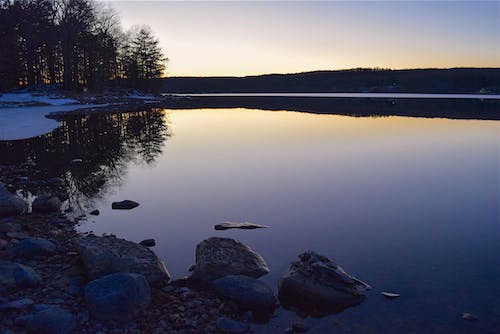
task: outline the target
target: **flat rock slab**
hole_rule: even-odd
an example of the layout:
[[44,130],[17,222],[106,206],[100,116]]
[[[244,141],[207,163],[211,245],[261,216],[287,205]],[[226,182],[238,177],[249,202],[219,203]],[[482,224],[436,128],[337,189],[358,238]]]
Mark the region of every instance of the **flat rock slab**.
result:
[[58,197],[51,194],[45,194],[39,196],[34,200],[32,204],[32,208],[33,212],[41,212],[45,213],[52,212],[59,212],[61,208],[62,203]]
[[299,255],[299,261],[293,262],[288,270],[278,283],[278,296],[282,305],[286,307],[298,310],[303,314],[318,316],[339,312],[348,307],[357,305],[364,299],[366,290],[370,288],[367,284],[348,274],[339,266],[326,257],[311,251]]
[[218,279],[213,282],[212,285],[217,294],[223,297],[231,299],[244,309],[249,309],[258,313],[271,313],[274,309],[277,302],[272,289],[265,283],[254,278],[241,275],[230,275]]
[[111,236],[105,236],[101,237],[93,236],[86,236],[73,239],[75,245],[84,265],[88,277],[93,279],[116,272],[127,272],[140,274],[144,275],[150,284],[160,284],[169,280],[170,276],[164,264],[152,251],[145,247],[133,242]]
[[125,322],[133,319],[151,303],[151,292],[150,287],[146,279],[143,275],[127,273],[116,273],[99,278],[88,283],[85,289],[85,299],[89,310],[94,317],[103,321],[110,321]]
[[126,200],[118,202],[113,202],[112,205],[112,209],[125,210],[129,210],[139,206],[139,203],[129,200]]
[[198,281],[204,283],[210,283],[215,279],[230,275],[242,275],[257,278],[269,272],[269,269],[264,259],[258,254],[245,245],[239,242],[229,238],[223,238],[213,237],[203,241],[196,246],[196,263],[192,268],[191,280]]
[[219,332],[229,334],[241,334],[246,333],[250,330],[250,326],[247,324],[225,317],[220,317],[217,321],[216,325]]
[[40,284],[40,276],[30,267],[17,263],[4,261],[0,261],[0,286],[15,286],[23,288],[26,287],[34,287]]
[[268,226],[261,225],[248,222],[238,222],[224,221],[226,222],[219,223],[214,226],[215,230],[219,230],[234,229],[234,228],[241,229],[252,229],[267,228]]

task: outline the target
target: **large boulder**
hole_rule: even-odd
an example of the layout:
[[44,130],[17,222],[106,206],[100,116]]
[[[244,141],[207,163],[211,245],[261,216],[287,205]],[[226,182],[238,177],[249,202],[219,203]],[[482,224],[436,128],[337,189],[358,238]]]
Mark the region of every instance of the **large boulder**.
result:
[[3,217],[19,215],[25,213],[28,207],[26,202],[16,195],[12,194],[5,188],[3,184],[0,183],[0,217]]
[[45,213],[50,212],[59,212],[61,208],[61,202],[59,198],[58,197],[51,194],[44,194],[39,196],[33,201],[32,206],[32,211],[35,212],[41,212]]
[[12,262],[4,261],[0,261],[0,286],[14,286],[22,288],[27,287],[33,287],[37,286],[40,282],[40,278],[38,274],[30,267],[20,264]]
[[29,237],[19,242],[15,247],[15,254],[20,257],[27,258],[33,258],[39,256],[48,256],[52,255],[56,252],[56,248],[55,244],[48,240],[43,238]]
[[127,272],[140,274],[145,276],[150,284],[156,284],[161,285],[169,280],[170,276],[164,264],[151,250],[136,243],[110,236],[96,237],[98,236],[86,236],[72,239],[81,257],[88,277],[92,279],[116,272]]
[[192,268],[191,280],[197,281],[205,283],[209,283],[218,278],[230,275],[242,275],[257,278],[269,272],[269,269],[264,259],[258,254],[245,245],[232,239],[226,238],[213,237],[203,241],[196,246],[196,263]]
[[230,275],[218,279],[213,282],[212,285],[217,294],[230,299],[237,303],[242,309],[249,309],[257,313],[269,313],[273,311],[275,307],[276,301],[273,291],[267,284],[254,278],[240,275]]
[[37,334],[69,334],[75,332],[77,325],[76,319],[74,315],[66,309],[59,307],[49,307],[29,316],[26,323],[26,327],[30,333]]
[[92,281],[85,286],[85,301],[90,312],[96,319],[104,321],[110,321],[125,322],[133,319],[148,306],[151,300],[151,292],[150,287],[146,279],[143,275],[127,273],[117,273],[108,275]]
[[299,255],[299,261],[293,262],[288,270],[278,283],[278,296],[282,305],[295,309],[300,309],[302,313],[308,313],[314,315],[321,315],[338,312],[348,307],[359,304],[365,298],[365,291],[370,288],[367,284],[348,274],[339,266],[326,257],[311,251]]

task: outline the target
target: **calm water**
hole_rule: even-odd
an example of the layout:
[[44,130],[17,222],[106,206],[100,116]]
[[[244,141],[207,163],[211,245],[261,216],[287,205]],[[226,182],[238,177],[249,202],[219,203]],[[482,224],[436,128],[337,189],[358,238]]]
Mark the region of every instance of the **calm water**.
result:
[[[86,210],[99,209],[102,215],[89,218],[80,228],[85,231],[92,230],[97,234],[110,233],[135,241],[153,237],[158,244],[153,250],[164,260],[173,277],[183,277],[194,260],[195,244],[210,236],[230,237],[242,241],[261,254],[268,263],[272,273],[261,278],[275,288],[277,280],[299,253],[309,248],[328,256],[374,288],[361,305],[324,318],[299,320],[312,326],[315,333],[500,333],[500,237],[499,198],[500,123],[495,121],[432,119],[400,117],[357,117],[240,109],[162,110],[81,117],[67,117],[52,134],[25,141],[0,142],[3,159],[20,160],[30,156],[54,173],[65,172],[70,183],[72,205]],[[294,312],[279,309],[269,324],[254,326],[257,333],[282,333],[290,322],[300,319]],[[245,221],[268,225],[269,229],[215,231],[213,225],[224,220]],[[111,201],[130,199],[142,204],[132,211],[112,211]],[[78,173],[65,171],[67,160],[82,157],[87,167]],[[470,323],[460,319],[463,311],[479,316],[480,322]],[[403,295],[398,300],[385,300],[379,291],[392,291]]]

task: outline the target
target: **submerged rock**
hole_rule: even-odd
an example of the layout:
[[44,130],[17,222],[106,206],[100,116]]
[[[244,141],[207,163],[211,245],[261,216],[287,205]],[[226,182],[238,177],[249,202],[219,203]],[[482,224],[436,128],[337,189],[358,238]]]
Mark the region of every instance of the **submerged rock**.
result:
[[215,230],[223,230],[235,228],[244,229],[252,229],[267,228],[268,226],[261,225],[248,222],[237,222],[225,221],[214,226]]
[[470,313],[466,312],[462,313],[462,319],[463,319],[467,321],[477,321],[479,320],[478,317]]
[[358,305],[364,298],[366,290],[370,288],[367,284],[348,274],[339,266],[328,259],[328,258],[311,251],[299,255],[299,261],[293,262],[291,266],[278,283],[278,296],[283,306],[301,310],[301,313],[316,315],[323,315],[338,312],[350,306]]
[[113,202],[112,205],[112,209],[113,209],[129,210],[139,206],[139,203],[129,200],[126,200],[118,202]]
[[248,332],[250,328],[248,324],[243,323],[226,317],[220,317],[217,321],[217,328],[219,332],[225,333],[236,334],[240,334]]
[[400,294],[393,293],[387,292],[381,292],[382,295],[388,299],[394,299],[400,297]]
[[33,212],[59,212],[61,208],[61,202],[59,198],[58,197],[51,194],[45,194],[39,196],[34,200],[32,204],[32,208]]
[[269,269],[264,259],[258,254],[245,245],[230,238],[223,238],[213,237],[203,241],[197,245],[196,252],[196,263],[192,268],[192,272],[191,279],[205,283],[209,283],[218,278],[230,275],[242,275],[257,278],[269,272]]
[[91,215],[95,215],[96,216],[100,214],[100,211],[96,209],[97,210],[94,210],[88,213]]
[[241,275],[229,275],[215,280],[212,285],[217,294],[230,299],[237,303],[242,309],[249,309],[258,313],[269,313],[273,311],[276,303],[276,299],[272,290],[267,284],[254,278]]
[[72,313],[65,309],[60,307],[48,307],[28,317],[26,324],[26,327],[30,333],[45,334],[69,334],[75,332],[77,324],[75,316]]
[[29,237],[24,239],[17,244],[14,249],[17,256],[25,258],[33,258],[39,256],[48,256],[52,255],[56,252],[56,248],[55,244],[48,240],[43,238]]
[[40,278],[38,274],[30,267],[17,263],[4,261],[0,261],[0,286],[15,286],[23,288],[24,287],[33,287],[37,286],[40,282]]
[[26,212],[28,207],[27,203],[16,195],[10,193],[0,182],[0,217],[5,217],[18,215],[22,214]]
[[170,276],[163,262],[150,250],[136,243],[111,236],[104,236],[102,237],[92,236],[74,238],[73,241],[81,257],[88,277],[92,279],[116,272],[130,272],[144,275],[150,284],[160,284],[168,281]]
[[143,275],[128,273],[117,273],[108,275],[90,282],[85,288],[85,299],[90,312],[97,320],[123,322],[130,321],[149,305],[151,301],[151,292],[150,287],[146,279]]

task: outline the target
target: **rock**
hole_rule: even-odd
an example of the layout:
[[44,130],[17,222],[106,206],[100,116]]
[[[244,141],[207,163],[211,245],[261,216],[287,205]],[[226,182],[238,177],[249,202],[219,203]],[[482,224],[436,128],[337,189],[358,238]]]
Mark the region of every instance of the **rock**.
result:
[[112,209],[130,210],[140,205],[139,204],[139,203],[129,200],[123,200],[125,201],[117,202],[113,202],[112,205]]
[[29,237],[26,233],[22,232],[7,232],[6,235],[8,238],[15,239],[25,239]]
[[96,216],[100,214],[100,211],[96,209],[96,210],[91,211],[89,214],[91,215],[95,215]]
[[477,321],[479,320],[478,317],[470,313],[465,312],[463,313],[462,314],[462,319],[466,320],[467,321]]
[[37,286],[40,282],[40,278],[38,274],[30,267],[17,263],[4,261],[0,261],[0,286],[15,286],[23,288],[26,287],[33,287]]
[[26,327],[30,333],[43,334],[67,334],[74,333],[77,325],[75,316],[72,313],[65,309],[60,307],[50,307],[37,312],[27,320]]
[[0,239],[0,250],[1,250],[7,247],[8,243],[9,245],[8,241],[4,240],[5,239]]
[[146,240],[142,240],[139,244],[146,247],[151,247],[155,246],[155,240],[153,239],[144,239]]
[[237,334],[244,333],[248,332],[250,328],[249,325],[238,321],[236,321],[226,317],[220,317],[217,321],[217,328],[220,332],[225,333]]
[[203,241],[197,245],[196,252],[196,263],[192,268],[191,280],[209,283],[218,278],[230,275],[242,275],[257,278],[269,272],[269,269],[264,259],[258,254],[245,245],[232,239],[213,237]]
[[78,159],[74,159],[70,161],[70,165],[75,166],[81,165],[84,162],[82,161],[84,160],[80,159],[76,158]]
[[216,280],[211,284],[216,292],[223,297],[231,299],[244,309],[249,309],[258,313],[268,313],[273,311],[276,303],[276,299],[271,288],[263,282],[250,277],[239,275],[229,275]]
[[16,195],[11,193],[0,183],[0,217],[5,217],[19,215],[25,213],[27,210],[27,203]]
[[382,295],[388,299],[394,299],[400,297],[400,294],[393,293],[387,292],[381,292]]
[[310,328],[306,325],[301,323],[293,323],[290,328],[292,333],[304,333],[308,331],[309,329]]
[[35,303],[34,302],[33,300],[29,298],[22,298],[24,299],[20,299],[0,304],[0,311],[4,311],[21,310],[27,308]]
[[291,267],[280,280],[278,284],[278,296],[282,305],[286,307],[297,309],[302,313],[317,316],[338,312],[350,306],[358,305],[364,298],[366,290],[370,288],[367,284],[348,274],[339,266],[325,257],[310,251],[300,254],[298,261],[292,263]]
[[56,251],[56,246],[50,241],[46,239],[40,238],[30,237],[24,239],[18,243],[15,247],[15,254],[20,257],[27,258],[33,258],[37,256],[48,256],[53,255]]
[[45,194],[39,196],[34,200],[32,204],[32,208],[33,212],[45,212],[43,213],[52,212],[59,212],[61,207],[61,202],[58,197],[51,194]]
[[111,236],[104,236],[102,237],[92,236],[74,238],[73,241],[81,257],[88,277],[92,279],[116,272],[128,272],[140,274],[145,276],[150,284],[161,284],[171,279],[168,271],[162,261],[150,250],[138,244]]
[[10,222],[0,222],[0,233],[15,232],[17,232],[21,230],[21,225],[19,224],[14,223]]
[[53,177],[46,181],[51,185],[56,186],[61,186],[65,184],[65,180],[63,178],[57,177]]
[[261,225],[248,222],[245,222],[241,223],[237,222],[225,221],[214,226],[215,230],[223,230],[235,228],[244,229],[250,229],[267,228],[268,226]]
[[91,281],[85,288],[85,300],[91,314],[98,320],[124,322],[132,320],[143,310],[148,306],[151,300],[151,294],[150,287],[146,279],[143,275],[127,273],[116,273]]

